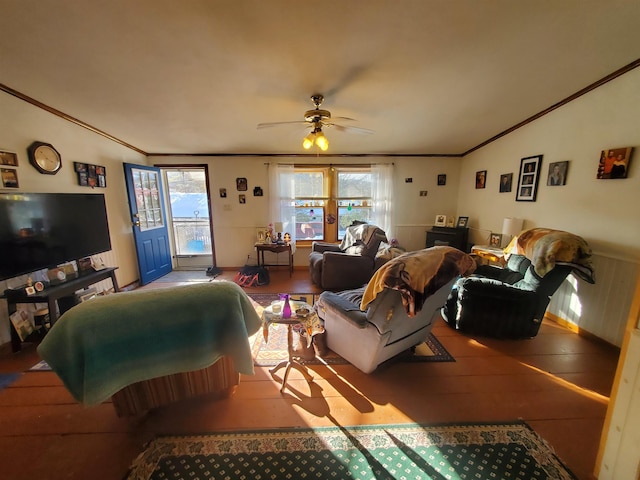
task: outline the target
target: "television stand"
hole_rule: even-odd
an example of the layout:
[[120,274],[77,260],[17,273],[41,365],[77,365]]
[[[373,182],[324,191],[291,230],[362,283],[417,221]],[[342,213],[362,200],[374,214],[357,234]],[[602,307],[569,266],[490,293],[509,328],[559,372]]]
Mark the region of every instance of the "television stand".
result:
[[[115,274],[116,267],[108,267],[97,271],[90,271],[73,278],[68,277],[66,281],[54,285],[50,285],[43,290],[32,295],[27,295],[25,288],[13,289],[8,289],[4,291],[3,297],[6,298],[9,317],[17,311],[17,305],[23,303],[47,303],[48,307],[51,326],[53,326],[58,318],[56,311],[56,300],[65,299],[66,301],[60,303],[60,316],[75,304],[74,296],[75,292],[106,279],[111,278],[113,284],[114,292],[118,292],[119,289]],[[16,352],[20,351],[22,342],[11,321],[10,323],[12,351]]]

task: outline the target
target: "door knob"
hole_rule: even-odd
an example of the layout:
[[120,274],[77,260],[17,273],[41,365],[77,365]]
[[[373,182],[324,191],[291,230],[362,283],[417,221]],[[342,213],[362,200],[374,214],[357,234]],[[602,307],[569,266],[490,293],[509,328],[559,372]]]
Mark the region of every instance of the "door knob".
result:
[[132,222],[132,226],[135,226],[140,227],[140,223],[139,216],[138,214],[135,214],[133,215],[134,219]]

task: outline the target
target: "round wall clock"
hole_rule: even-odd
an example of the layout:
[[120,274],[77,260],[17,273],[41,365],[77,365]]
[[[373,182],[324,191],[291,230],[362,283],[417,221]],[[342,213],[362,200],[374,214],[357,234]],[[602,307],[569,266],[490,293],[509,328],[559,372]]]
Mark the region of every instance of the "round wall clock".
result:
[[62,163],[60,154],[51,144],[40,142],[33,142],[28,149],[28,155],[30,163],[42,174],[56,174],[61,169]]

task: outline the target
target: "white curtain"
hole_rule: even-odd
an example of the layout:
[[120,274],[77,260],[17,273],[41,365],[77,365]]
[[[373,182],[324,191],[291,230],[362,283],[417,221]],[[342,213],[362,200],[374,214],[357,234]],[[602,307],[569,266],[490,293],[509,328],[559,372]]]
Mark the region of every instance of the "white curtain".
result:
[[378,226],[384,230],[389,241],[395,237],[395,224],[393,216],[393,199],[394,169],[392,164],[373,164],[371,167],[373,186],[373,202],[372,223]]
[[274,163],[269,165],[270,211],[270,223],[282,222],[283,226],[283,233],[289,233],[291,237],[291,241],[292,251],[295,252],[296,232],[295,189],[295,176],[294,165],[282,165]]

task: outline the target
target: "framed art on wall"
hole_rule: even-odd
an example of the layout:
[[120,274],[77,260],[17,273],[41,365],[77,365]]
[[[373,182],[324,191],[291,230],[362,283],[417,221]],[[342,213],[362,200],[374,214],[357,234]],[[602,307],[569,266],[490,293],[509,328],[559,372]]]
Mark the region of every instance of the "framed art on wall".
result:
[[485,170],[476,172],[475,187],[477,189],[484,189],[486,185],[486,176],[487,172],[488,171]]
[[512,188],[512,185],[513,173],[508,173],[506,174],[502,174],[500,177],[500,183],[499,192],[503,193],[506,192],[511,192]]
[[522,158],[518,178],[518,185],[516,193],[516,201],[536,201],[537,191],[539,181],[541,164],[543,155],[536,155],[538,156],[533,156]]
[[562,161],[558,162],[553,162],[549,164],[549,168],[548,172],[547,183],[548,186],[561,186],[566,184],[566,178],[568,167],[568,161]]
[[614,148],[601,151],[597,174],[597,179],[609,179],[626,178],[630,157],[631,157],[632,147],[626,147],[622,148]]
[[0,171],[0,175],[2,183],[2,188],[19,188],[19,183],[16,169],[2,168]]
[[18,165],[18,158],[16,153],[5,151],[0,151],[0,165],[7,166],[17,167]]

